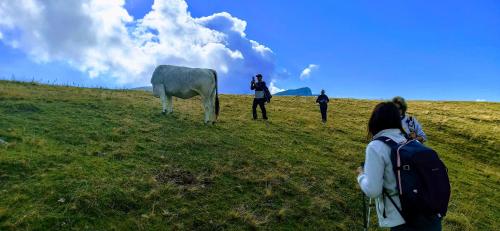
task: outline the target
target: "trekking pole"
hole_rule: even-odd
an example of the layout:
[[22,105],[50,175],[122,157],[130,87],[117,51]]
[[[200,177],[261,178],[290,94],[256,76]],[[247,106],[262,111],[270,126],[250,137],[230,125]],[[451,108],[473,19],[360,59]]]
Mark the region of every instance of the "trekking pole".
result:
[[368,208],[367,217],[367,224],[366,226],[368,231],[368,228],[370,224],[371,208],[371,206],[372,198],[369,198]]
[[362,190],[361,192],[363,204],[363,229],[364,231],[368,231],[368,218],[367,214],[366,199],[364,194]]

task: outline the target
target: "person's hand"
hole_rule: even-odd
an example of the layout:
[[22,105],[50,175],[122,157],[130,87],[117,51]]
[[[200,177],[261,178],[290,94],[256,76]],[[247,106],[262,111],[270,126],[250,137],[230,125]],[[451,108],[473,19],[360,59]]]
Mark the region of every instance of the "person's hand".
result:
[[417,140],[421,143],[424,143],[425,141],[423,137],[419,136],[417,136],[416,139]]
[[364,174],[364,171],[362,167],[361,166],[357,168],[357,172],[359,176],[360,175]]
[[410,138],[412,139],[416,139],[417,137],[416,133],[415,132],[411,132],[409,135]]

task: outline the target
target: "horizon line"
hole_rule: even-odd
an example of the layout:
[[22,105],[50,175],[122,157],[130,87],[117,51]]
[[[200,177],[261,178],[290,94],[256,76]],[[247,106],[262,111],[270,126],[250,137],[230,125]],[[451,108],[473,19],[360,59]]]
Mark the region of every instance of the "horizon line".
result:
[[[124,87],[110,87],[100,86],[96,85],[92,86],[81,85],[74,82],[62,83],[57,83],[53,80],[51,84],[50,81],[44,82],[39,81],[33,78],[32,80],[18,80],[14,78],[8,79],[0,76],[0,82],[6,82],[28,84],[32,84],[48,86],[61,87],[68,87],[83,88],[92,89],[111,90],[115,90],[146,91],[138,88],[145,88],[151,86],[133,87],[128,88]],[[406,100],[411,101],[421,101],[444,102],[462,102],[485,103],[500,103],[500,101],[492,101],[484,99],[469,100],[451,99],[453,100],[433,99],[419,99],[407,98],[405,97]],[[380,101],[386,101],[390,99],[382,98],[358,98],[346,96],[330,96],[330,98],[337,99],[363,100]],[[309,96],[291,95],[275,95],[276,93],[272,96],[279,97],[314,97],[320,94],[313,94]],[[242,93],[238,94],[228,93],[220,93],[220,95],[234,95],[251,96],[253,93]],[[295,90],[293,89],[286,89],[289,90]],[[300,88],[305,88],[304,86]]]

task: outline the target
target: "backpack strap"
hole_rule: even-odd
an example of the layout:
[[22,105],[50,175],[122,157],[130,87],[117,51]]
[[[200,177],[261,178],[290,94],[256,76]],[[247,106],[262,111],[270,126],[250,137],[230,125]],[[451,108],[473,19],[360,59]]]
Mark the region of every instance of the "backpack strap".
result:
[[[373,140],[378,140],[383,142],[391,148],[391,161],[393,165],[393,168],[396,169],[397,167],[395,164],[395,158],[394,153],[395,155],[395,150],[397,150],[400,145],[396,142],[390,138],[382,136],[375,139]],[[388,197],[400,215],[404,218],[402,212],[402,211],[396,204],[392,198],[392,196],[396,196],[394,195],[390,195],[387,190],[387,189],[384,188],[382,193],[384,204],[385,202],[385,197]],[[387,219],[385,207],[384,205],[383,217]],[[396,195],[399,196],[399,193]]]
[[382,136],[375,139],[373,140],[377,140],[382,142],[389,146],[391,149],[391,153],[390,158],[391,162],[393,165],[393,169],[396,170],[397,168],[396,156],[396,152],[400,145],[400,144],[396,142],[390,138],[383,136]]
[[380,136],[382,137],[379,137],[373,140],[376,140],[381,141],[388,145],[391,149],[395,149],[395,148],[399,147],[399,144],[390,138],[384,136]]
[[[383,189],[383,195],[384,195],[389,198],[391,202],[394,206],[403,219],[404,219],[404,217],[402,211],[396,204],[392,198],[391,194],[390,196],[386,189]],[[386,215],[385,207],[384,205],[383,217],[386,218],[387,218]],[[396,195],[399,196],[399,194]]]
[[409,117],[406,121],[408,127],[410,131],[411,132],[415,132],[416,128],[413,116],[409,116]]

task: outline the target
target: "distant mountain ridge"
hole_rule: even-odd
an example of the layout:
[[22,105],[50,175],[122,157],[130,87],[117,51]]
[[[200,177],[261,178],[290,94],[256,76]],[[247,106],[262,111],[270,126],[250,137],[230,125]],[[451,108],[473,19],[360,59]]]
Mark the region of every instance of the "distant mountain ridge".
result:
[[145,87],[141,87],[131,88],[131,90],[135,90],[146,91],[152,92],[153,90],[152,86],[143,86]]
[[287,90],[280,92],[274,94],[274,95],[279,96],[313,96],[311,89],[308,87],[302,87],[304,88],[293,89]]

